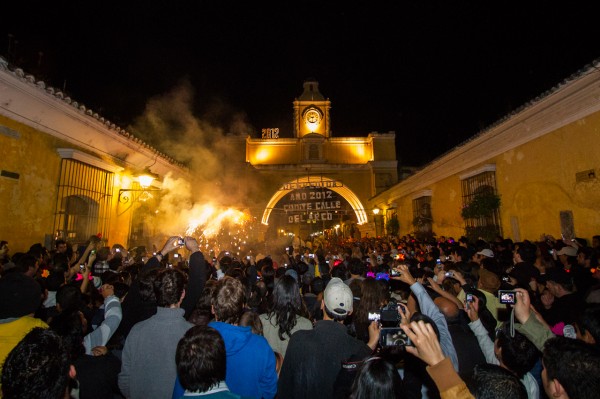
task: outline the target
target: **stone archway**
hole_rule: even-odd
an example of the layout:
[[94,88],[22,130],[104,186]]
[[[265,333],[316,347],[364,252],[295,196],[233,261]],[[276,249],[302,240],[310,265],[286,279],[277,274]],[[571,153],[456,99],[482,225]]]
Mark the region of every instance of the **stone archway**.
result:
[[318,176],[307,176],[298,178],[283,184],[281,188],[273,195],[266,207],[263,214],[262,221],[263,225],[268,225],[268,221],[272,211],[280,200],[287,194],[296,189],[308,187],[320,187],[329,189],[341,195],[351,206],[356,216],[358,226],[367,223],[367,214],[363,205],[354,192],[347,187],[341,182],[326,177]]

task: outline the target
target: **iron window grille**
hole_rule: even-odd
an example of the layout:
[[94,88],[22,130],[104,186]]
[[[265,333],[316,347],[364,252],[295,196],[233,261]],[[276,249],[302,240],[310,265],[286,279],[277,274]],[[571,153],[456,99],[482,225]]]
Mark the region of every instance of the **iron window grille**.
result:
[[114,182],[114,173],[98,168],[76,160],[66,158],[61,160],[61,168],[58,186],[58,191],[54,224],[55,238],[65,239],[73,243],[83,243],[88,240],[91,235],[101,234],[104,239],[108,239]]

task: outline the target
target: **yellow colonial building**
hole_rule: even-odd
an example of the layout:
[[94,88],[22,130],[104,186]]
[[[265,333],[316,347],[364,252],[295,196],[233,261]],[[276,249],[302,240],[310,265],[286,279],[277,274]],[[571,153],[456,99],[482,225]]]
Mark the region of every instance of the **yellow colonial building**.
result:
[[[600,234],[600,68],[596,62],[457,147],[420,169],[413,175],[369,200],[368,207],[380,207],[387,218],[392,214],[398,214],[401,235],[416,232],[458,237],[467,233],[474,237],[499,234],[514,240],[537,239],[544,233],[560,238],[560,234],[591,239],[592,235]],[[485,199],[500,198],[499,208],[492,202],[487,202],[487,212],[464,215],[463,207],[473,211],[473,200],[485,205]]]
[[145,204],[161,186],[160,179],[169,172],[175,177],[189,177],[189,171],[180,163],[153,148],[57,89],[49,86],[18,68],[12,70],[4,59],[0,58],[0,215],[0,239],[9,241],[11,252],[26,251],[32,243],[40,242],[50,249],[56,238],[63,238],[75,243],[83,243],[92,235],[101,235],[109,245],[116,243],[128,244],[145,243],[153,233],[148,225],[143,223],[145,213],[149,211]]
[[[10,241],[11,252],[26,251],[32,243],[40,242],[50,249],[58,237],[81,245],[92,235],[101,235],[109,245],[118,243],[128,246],[159,244],[164,232],[159,231],[154,214],[160,206],[163,176],[194,183],[194,171],[144,142],[65,94],[17,68],[13,68],[0,57],[0,213],[0,239]],[[260,138],[229,136],[228,158],[223,160],[222,168],[243,166],[238,184],[259,181],[262,188],[260,197],[252,198],[253,208],[244,203],[237,204],[240,208],[251,209],[252,214],[265,225],[263,233],[273,236],[283,231],[304,235],[335,226],[342,232],[356,235],[374,231],[371,212],[366,206],[368,199],[397,183],[395,133],[371,133],[366,137],[333,137],[330,116],[331,102],[320,94],[316,80],[306,80],[302,94],[293,102],[294,137],[281,138],[278,129],[264,129]]]
[[263,129],[261,138],[247,137],[246,142],[246,161],[261,179],[268,182],[261,221],[264,225],[275,226],[279,230],[289,231],[304,237],[309,233],[337,227],[345,234],[357,235],[375,231],[372,212],[367,206],[368,199],[397,183],[397,165],[395,149],[395,133],[370,133],[365,137],[333,137],[331,129],[331,101],[320,94],[318,82],[309,78],[303,85],[303,92],[293,103],[293,137],[286,137],[276,128]]

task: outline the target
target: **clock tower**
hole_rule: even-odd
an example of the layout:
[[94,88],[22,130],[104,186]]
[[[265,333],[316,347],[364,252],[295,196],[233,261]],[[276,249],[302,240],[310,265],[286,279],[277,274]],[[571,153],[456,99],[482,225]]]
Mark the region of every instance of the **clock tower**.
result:
[[331,133],[330,114],[331,102],[323,97],[318,88],[318,83],[314,78],[309,78],[303,84],[304,90],[300,97],[296,98],[294,102],[294,136],[297,138],[302,138],[309,135],[319,135],[329,139]]

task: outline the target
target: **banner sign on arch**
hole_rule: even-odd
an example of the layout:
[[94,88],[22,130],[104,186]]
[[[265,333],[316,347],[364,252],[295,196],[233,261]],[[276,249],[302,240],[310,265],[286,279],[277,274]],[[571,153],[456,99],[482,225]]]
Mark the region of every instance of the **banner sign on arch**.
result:
[[310,223],[320,221],[333,221],[335,213],[342,210],[343,202],[341,197],[334,191],[321,188],[312,187],[294,190],[286,195],[283,208],[287,215],[289,224],[306,223]]

